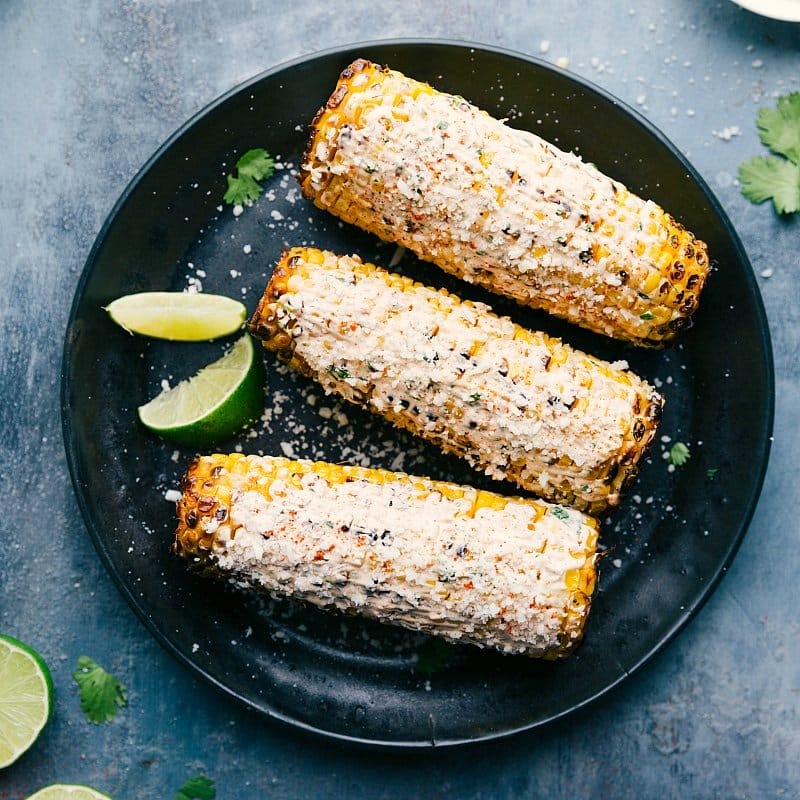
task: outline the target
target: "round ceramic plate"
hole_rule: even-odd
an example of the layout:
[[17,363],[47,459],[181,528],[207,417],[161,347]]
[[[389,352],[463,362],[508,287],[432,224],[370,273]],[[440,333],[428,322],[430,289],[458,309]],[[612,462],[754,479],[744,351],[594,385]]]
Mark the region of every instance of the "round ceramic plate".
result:
[[[266,715],[334,737],[390,745],[452,744],[496,737],[549,722],[602,696],[659,651],[697,612],[734,556],[753,512],[767,462],[773,407],[773,374],[767,324],[751,269],[733,228],[708,188],[673,146],[647,122],[613,98],[562,70],[512,53],[451,43],[407,41],[365,44],[315,55],[270,70],[209,105],[162,146],[127,188],[97,237],[78,287],[66,334],[62,405],[66,448],[78,500],[98,552],[123,594],[156,638],[182,662],[222,691]],[[118,296],[141,290],[183,290],[190,284],[242,299],[252,312],[281,251],[290,244],[314,244],[388,265],[396,250],[318,211],[301,197],[294,176],[314,113],[327,99],[341,70],[358,56],[376,60],[456,94],[597,164],[600,169],[661,204],[708,243],[716,263],[693,328],[668,352],[643,351],[591,334],[488,295],[407,256],[395,268],[426,282],[488,303],[527,327],[541,328],[605,359],[627,359],[634,370],[661,388],[667,400],[660,439],[622,507],[604,525],[599,587],[582,646],[564,662],[548,663],[461,646],[442,646],[425,636],[249,594],[191,573],[170,551],[175,511],[164,495],[175,488],[193,452],[154,438],[136,422],[136,407],[160,391],[162,379],[174,383],[218,356],[230,342],[193,344],[165,343],[130,336],[112,324],[102,307]],[[264,354],[270,374],[266,414],[252,430],[219,447],[378,466],[483,486],[492,485],[465,465],[356,408],[341,406]],[[238,216],[222,202],[227,174],[244,151],[265,147],[279,162],[260,199]],[[662,453],[677,440],[689,445],[691,459],[671,472]]]
[[734,0],[734,2],[744,8],[764,16],[784,21],[800,21],[800,0]]

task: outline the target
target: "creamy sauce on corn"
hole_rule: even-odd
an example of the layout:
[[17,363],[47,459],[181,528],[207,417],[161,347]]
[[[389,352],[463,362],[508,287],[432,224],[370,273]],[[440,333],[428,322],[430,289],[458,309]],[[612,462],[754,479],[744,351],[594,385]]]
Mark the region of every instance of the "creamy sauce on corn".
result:
[[588,602],[583,595],[574,596],[578,573],[593,564],[596,540],[595,523],[579,512],[537,501],[508,500],[469,488],[377,472],[371,477],[329,480],[314,471],[314,465],[269,458],[248,457],[250,470],[231,472],[222,479],[231,483],[230,512],[223,524],[207,518],[200,525],[214,537],[213,551],[217,566],[246,582],[319,605],[358,610],[360,614],[513,652],[541,653],[563,645],[567,639],[579,637]]
[[[448,270],[538,307],[558,297],[555,313],[614,335],[614,317],[626,319],[623,327],[644,338],[655,323],[671,321],[678,313],[661,302],[655,290],[661,284],[658,258],[669,235],[660,206],[630,194],[625,187],[571,153],[565,153],[534,134],[509,127],[456,96],[429,90],[416,92],[420,84],[396,72],[383,73],[380,80],[347,94],[318,139],[307,168],[319,203],[358,225],[371,220],[370,229]],[[348,204],[336,206],[340,187],[326,188],[333,175],[358,188],[347,192]]]
[[507,318],[499,317],[482,304],[462,302],[426,287],[395,288],[386,272],[373,268],[368,273],[352,258],[327,256],[324,264],[299,269],[288,281],[288,289],[276,302],[279,326],[293,336],[295,353],[309,365],[326,390],[384,412],[415,419],[415,429],[432,437],[446,431],[461,443],[466,457],[492,477],[506,478],[509,464],[524,464],[522,485],[540,492],[566,475],[586,475],[586,483],[579,487],[588,499],[602,498],[609,488],[601,481],[591,481],[591,473],[619,457],[630,437],[637,397],[648,398],[654,391],[636,376],[550,340],[542,334],[523,332]]

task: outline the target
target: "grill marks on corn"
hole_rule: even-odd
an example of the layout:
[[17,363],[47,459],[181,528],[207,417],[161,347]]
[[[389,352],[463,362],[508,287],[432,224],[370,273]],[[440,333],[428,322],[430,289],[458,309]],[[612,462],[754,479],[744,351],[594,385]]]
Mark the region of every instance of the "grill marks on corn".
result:
[[320,382],[326,391],[363,406],[457,455],[492,477],[509,480],[546,498],[596,513],[618,503],[620,490],[635,477],[638,463],[655,434],[663,400],[649,385],[631,373],[574,350],[541,333],[531,332],[494,313],[485,305],[466,301],[349,257],[309,248],[293,248],[284,254],[249,324],[250,331],[293,367]]
[[400,244],[445,270],[528,305],[545,310],[596,331],[639,344],[656,346],[668,341],[689,324],[708,272],[707,247],[653,202],[643,200],[574,155],[563,152],[533,134],[511,128],[459,98],[439,92],[399,73],[359,59],[344,71],[330,101],[316,116],[300,179],[303,191],[316,205],[387,240]]
[[[201,456],[190,468],[183,482],[175,549],[181,556],[210,563],[215,570],[246,584],[324,607],[333,607],[473,644],[550,658],[565,656],[581,638],[595,583],[597,521],[580,513],[535,500],[505,497],[463,486],[384,471],[267,457],[232,455]],[[213,499],[206,512],[199,510],[205,496]]]

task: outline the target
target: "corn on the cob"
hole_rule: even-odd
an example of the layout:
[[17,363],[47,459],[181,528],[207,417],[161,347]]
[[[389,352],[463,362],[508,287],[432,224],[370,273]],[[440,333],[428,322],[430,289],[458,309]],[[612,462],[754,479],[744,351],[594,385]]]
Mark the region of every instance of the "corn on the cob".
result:
[[597,523],[592,517],[541,501],[510,498],[464,486],[380,470],[235,454],[202,456],[193,463],[182,482],[175,547],[180,556],[198,559],[237,581],[317,605],[349,611],[453,639],[513,652],[553,658],[569,654],[581,637],[595,583]]
[[397,243],[463,279],[604,334],[640,345],[662,346],[688,325],[709,270],[707,247],[652,201],[645,201],[572,154],[565,153],[530,132],[512,129],[464,100],[362,59],[345,68],[332,95],[316,116],[300,176],[303,193],[318,206],[382,238]]
[[511,480],[524,489],[583,510],[599,512],[618,503],[620,491],[635,477],[638,463],[655,434],[663,400],[646,382],[629,372],[575,350],[546,335],[526,330],[479,303],[464,302],[443,290],[435,290],[357,259],[301,246],[284,253],[248,326],[251,333],[295,368],[320,382],[326,391],[366,407],[466,460],[492,477]]

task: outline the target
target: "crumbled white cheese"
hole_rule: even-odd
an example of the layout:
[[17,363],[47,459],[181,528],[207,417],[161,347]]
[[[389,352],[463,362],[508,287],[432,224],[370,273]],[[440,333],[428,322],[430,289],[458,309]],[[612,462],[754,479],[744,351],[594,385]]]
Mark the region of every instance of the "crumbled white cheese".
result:
[[232,489],[228,519],[222,524],[204,515],[198,524],[214,535],[213,553],[218,567],[249,583],[322,606],[351,609],[413,628],[437,632],[509,651],[539,653],[558,646],[564,632],[576,639],[582,622],[574,619],[568,575],[589,568],[594,560],[595,524],[577,511],[532,501],[497,499],[483,504],[488,496],[478,490],[416,478],[390,478],[349,469],[351,480],[330,480],[311,471],[311,463],[247,457],[248,469],[229,473]]
[[[564,152],[530,132],[513,129],[454,96],[437,92],[414,93],[413,108],[407,100],[416,84],[398,73],[388,73],[378,82],[342,101],[359,109],[358,124],[321,125],[305,182],[322,208],[334,205],[341,191],[326,191],[331,181],[340,174],[361,201],[355,210],[332,209],[348,221],[358,221],[357,214],[367,213],[392,240],[461,277],[532,305],[541,296],[563,299],[557,312],[580,324],[610,335],[618,331],[621,315],[632,336],[650,336],[654,317],[663,321],[682,316],[682,312],[651,299],[652,260],[641,255],[660,252],[676,232],[657,205],[628,193],[623,186],[572,154]],[[607,286],[613,287],[614,303],[609,303]]]
[[[619,371],[622,364],[604,364],[532,333],[522,334],[510,319],[497,317],[481,304],[464,302],[422,286],[398,289],[387,272],[362,266],[359,261],[327,254],[324,264],[294,272],[275,309],[278,324],[294,338],[294,353],[319,379],[324,389],[383,412],[388,410],[434,439],[445,433],[455,450],[494,478],[506,478],[509,463],[515,465],[514,477],[521,485],[544,489],[577,479],[583,496],[590,501],[608,496],[608,484],[588,477],[627,451],[635,404],[646,405],[653,390],[633,375]],[[347,423],[325,405],[317,410],[321,417]]]

